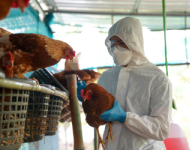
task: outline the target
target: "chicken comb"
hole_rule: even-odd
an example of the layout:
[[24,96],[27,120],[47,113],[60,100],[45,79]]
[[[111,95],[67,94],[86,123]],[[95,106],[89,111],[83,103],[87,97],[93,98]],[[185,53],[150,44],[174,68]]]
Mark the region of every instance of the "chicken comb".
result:
[[10,66],[6,65],[6,69],[8,69],[8,68],[12,69],[12,66]]
[[12,55],[12,54],[9,50],[9,53],[11,61],[13,60]]
[[[16,1],[15,0],[12,4],[13,9],[14,8],[18,8],[19,6],[18,2]],[[25,6],[27,7],[29,3],[30,0],[25,0]]]
[[86,92],[91,92],[87,94],[90,94],[90,95],[88,95],[87,100],[91,100],[91,95],[92,94],[94,93],[90,90]]
[[[75,51],[69,50],[69,48],[66,52],[65,57],[66,60],[71,59],[72,58],[72,60],[74,56],[75,58]],[[70,58],[70,57],[71,57],[71,58]]]

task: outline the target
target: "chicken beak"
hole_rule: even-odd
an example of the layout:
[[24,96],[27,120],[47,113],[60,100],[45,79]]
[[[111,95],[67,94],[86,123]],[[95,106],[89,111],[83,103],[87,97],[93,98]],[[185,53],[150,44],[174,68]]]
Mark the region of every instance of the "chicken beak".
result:
[[17,2],[22,12],[24,12],[25,6],[25,4],[23,0],[17,0]]
[[86,100],[86,97],[83,99],[85,103]]
[[25,7],[21,6],[20,8],[22,13],[23,12],[24,12]]

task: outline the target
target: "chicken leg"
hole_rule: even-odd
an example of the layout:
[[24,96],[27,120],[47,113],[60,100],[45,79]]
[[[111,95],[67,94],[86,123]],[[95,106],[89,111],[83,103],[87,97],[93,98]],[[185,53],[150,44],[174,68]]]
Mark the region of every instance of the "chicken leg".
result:
[[111,122],[109,122],[109,127],[108,134],[106,138],[107,142],[105,143],[108,144],[110,136],[112,141],[113,141],[112,133],[111,128]]
[[99,132],[99,129],[97,127],[96,131],[97,129],[98,137],[99,137],[98,140],[98,148],[99,150],[100,143],[101,143],[104,150],[105,150],[105,148],[104,144],[106,144],[102,139]]

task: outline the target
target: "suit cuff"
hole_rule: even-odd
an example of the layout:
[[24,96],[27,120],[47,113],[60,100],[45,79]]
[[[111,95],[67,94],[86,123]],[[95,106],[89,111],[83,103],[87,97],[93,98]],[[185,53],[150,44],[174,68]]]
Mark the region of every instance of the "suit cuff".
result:
[[126,113],[126,118],[124,122],[122,123],[125,124],[127,122],[128,118],[127,111]]

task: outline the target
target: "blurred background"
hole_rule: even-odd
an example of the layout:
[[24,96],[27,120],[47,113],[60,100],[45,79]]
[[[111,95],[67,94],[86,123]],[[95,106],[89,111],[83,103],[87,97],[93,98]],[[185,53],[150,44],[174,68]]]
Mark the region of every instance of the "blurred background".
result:
[[[101,73],[114,65],[112,58],[108,52],[104,42],[110,27],[118,20],[127,16],[135,17],[141,21],[143,28],[144,44],[144,48],[147,58],[165,72],[165,52],[162,10],[162,4],[161,0],[100,0],[30,0],[29,6],[26,8],[24,13],[21,13],[20,9],[12,9],[7,17],[0,21],[0,27],[5,29],[13,33],[36,33],[45,35],[51,38],[67,42],[72,46],[77,53],[81,52],[81,56],[79,60],[80,69],[93,69]],[[168,62],[169,66],[168,68],[169,76],[173,86],[173,98],[176,102],[177,110],[173,110],[172,121],[180,125],[187,137],[190,146],[190,121],[189,117],[190,111],[190,70],[189,66],[190,62],[190,0],[166,0],[166,24],[167,30],[166,34],[167,38]],[[57,135],[54,136],[54,140],[48,137],[45,138],[45,144],[41,145],[44,141],[37,142],[36,144],[39,149],[57,150],[69,150],[73,149],[73,135],[71,122],[59,123],[59,129]],[[89,126],[85,121],[85,116],[82,112],[81,117],[84,141],[86,150],[93,150],[94,129]],[[53,67],[60,71],[60,70],[64,70],[64,62],[66,61],[62,60]],[[21,149],[35,149],[34,145],[30,144],[23,144]],[[105,128],[101,126],[100,131],[102,134]]]

